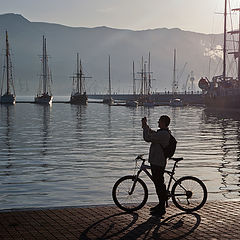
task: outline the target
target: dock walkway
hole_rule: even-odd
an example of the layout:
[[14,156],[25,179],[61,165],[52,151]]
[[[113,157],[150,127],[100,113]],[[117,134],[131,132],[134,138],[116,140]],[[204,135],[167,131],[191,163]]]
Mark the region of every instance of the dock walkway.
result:
[[55,209],[21,210],[15,211],[0,211],[0,240],[6,240],[11,239],[26,240],[39,239],[43,240],[48,239],[70,240],[74,239],[85,240],[122,239],[120,240],[143,239],[208,239],[214,240],[217,239],[240,239],[240,201],[229,201],[227,202],[207,202],[203,208],[196,212],[188,214],[180,211],[170,203],[166,216],[162,219],[149,215],[149,208],[153,204],[149,204],[142,209],[134,213],[125,213],[114,206],[97,206],[77,208],[70,207]]

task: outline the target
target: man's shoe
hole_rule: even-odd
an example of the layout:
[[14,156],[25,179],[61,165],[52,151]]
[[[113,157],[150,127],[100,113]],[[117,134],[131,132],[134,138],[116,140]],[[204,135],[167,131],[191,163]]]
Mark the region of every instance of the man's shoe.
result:
[[157,204],[157,205],[151,208],[150,209],[151,213],[153,211],[155,211],[160,209],[160,204]]

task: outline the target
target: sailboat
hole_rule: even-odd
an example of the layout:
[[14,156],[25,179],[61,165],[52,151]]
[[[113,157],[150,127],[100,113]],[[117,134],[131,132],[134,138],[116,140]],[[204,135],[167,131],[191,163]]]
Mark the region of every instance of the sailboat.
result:
[[138,105],[138,101],[136,99],[136,84],[135,79],[136,81],[135,77],[135,73],[134,62],[133,60],[133,76],[132,74],[133,78],[133,98],[126,101],[126,106],[131,107],[137,107]]
[[[15,89],[14,90],[13,80],[12,69],[12,65],[10,57],[9,45],[8,38],[8,33],[6,30],[6,45],[5,60],[5,64],[3,74],[2,84],[1,88],[1,92],[0,103],[3,104],[15,104],[16,100]],[[6,69],[6,91],[3,95],[4,89],[4,82],[5,76],[4,78],[5,72]],[[11,91],[12,88],[12,93]]]
[[77,73],[72,77],[73,79],[73,90],[71,95],[70,102],[71,104],[75,104],[86,105],[88,101],[88,97],[86,94],[86,93],[83,80],[86,78],[91,78],[89,77],[84,76],[82,68],[81,59],[79,64],[79,53],[77,53]]
[[[227,22],[227,0],[225,0],[224,19],[224,28],[223,51],[223,71],[221,75],[212,77],[212,81],[209,81],[207,77],[202,77],[199,81],[198,86],[202,89],[206,106],[210,108],[227,110],[231,109],[235,109],[239,110],[240,108],[240,49],[240,29],[233,31],[228,32],[234,34],[238,34],[238,47],[237,51],[233,52],[228,52],[228,54],[234,54],[235,59],[239,58],[238,59],[237,70],[237,78],[230,77],[226,75],[227,44],[227,28],[226,30]],[[233,11],[240,11],[239,7],[238,9],[233,9]]]
[[139,71],[140,77],[141,75],[140,79],[137,79],[141,81],[140,93],[137,100],[139,105],[147,107],[154,107],[155,105],[153,98],[151,94],[152,82],[154,80],[151,76],[152,73],[150,68],[151,64],[150,59],[150,53],[149,51],[148,58],[148,70],[146,65],[147,61],[144,61],[142,56],[141,71],[140,73]]
[[109,57],[109,86],[108,95],[105,96],[103,100],[104,105],[105,104],[112,105],[114,102],[113,98],[111,96],[111,82],[110,67],[110,55]]
[[48,65],[48,58],[46,46],[46,39],[43,35],[43,46],[42,63],[42,72],[39,85],[39,89],[36,97],[35,98],[35,103],[42,104],[51,104],[52,102],[53,97],[51,91],[50,84],[52,80],[52,75],[50,69]]
[[169,105],[170,103],[170,106],[174,107],[178,107],[183,106],[182,100],[178,98],[176,98],[177,91],[178,85],[176,79],[176,49],[174,49],[174,58],[173,75],[172,92],[172,100],[171,98]]

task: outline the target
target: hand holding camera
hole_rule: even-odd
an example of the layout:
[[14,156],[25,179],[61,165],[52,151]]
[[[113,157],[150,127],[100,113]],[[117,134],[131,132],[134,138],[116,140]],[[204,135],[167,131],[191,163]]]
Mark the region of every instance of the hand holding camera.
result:
[[142,128],[143,128],[147,126],[147,118],[145,117],[143,118],[142,118],[141,122],[142,120]]

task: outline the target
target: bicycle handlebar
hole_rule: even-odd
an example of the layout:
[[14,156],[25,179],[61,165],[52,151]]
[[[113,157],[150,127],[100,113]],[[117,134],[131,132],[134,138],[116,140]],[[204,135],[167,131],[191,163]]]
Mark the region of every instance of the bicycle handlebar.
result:
[[[141,154],[137,156],[135,160],[141,160],[146,161],[146,159],[143,159],[144,154]],[[182,158],[175,158],[172,157],[168,159],[171,160],[175,160],[173,161],[178,162],[184,159]]]

